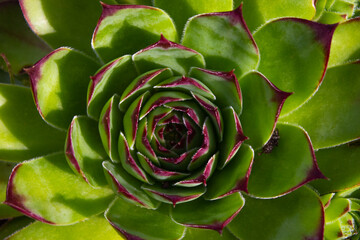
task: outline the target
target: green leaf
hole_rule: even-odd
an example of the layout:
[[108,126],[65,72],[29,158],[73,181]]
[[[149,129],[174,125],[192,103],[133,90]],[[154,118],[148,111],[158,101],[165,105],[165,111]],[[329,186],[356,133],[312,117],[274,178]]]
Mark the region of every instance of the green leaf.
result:
[[239,77],[245,73],[256,68],[259,59],[258,50],[253,38],[247,28],[242,15],[242,11],[241,7],[230,12],[218,13],[214,13],[198,15],[190,19],[185,28],[182,44],[199,52],[204,56],[208,69],[223,71],[230,71],[235,69],[235,74]]
[[280,119],[280,121],[294,123],[298,124],[305,128],[309,134],[314,145],[315,149],[330,147],[351,141],[359,138],[360,134],[360,103],[359,99],[360,83],[360,61],[332,68],[327,71],[324,81],[315,95],[306,103],[288,116]]
[[331,67],[349,62],[355,61],[360,59],[360,45],[359,41],[357,41],[360,37],[360,33],[358,30],[360,27],[360,18],[357,18],[350,20],[340,24],[335,30],[331,46],[330,52],[329,63],[329,67]]
[[63,152],[35,159],[18,164],[14,169],[10,178],[8,186],[6,201],[5,203],[20,211],[26,215],[38,220],[46,223],[63,225],[70,224],[80,221],[104,211],[113,197],[112,191],[108,188],[94,189],[79,176],[75,175],[67,163]]
[[94,187],[103,186],[107,183],[103,174],[102,167],[102,161],[108,158],[102,145],[98,130],[97,122],[85,116],[76,116],[71,123],[68,133],[67,141],[65,145],[66,157],[71,168],[85,180]]
[[247,24],[249,28],[252,32],[267,22],[273,19],[284,17],[294,17],[311,20],[315,14],[315,8],[312,0],[274,0],[270,1],[264,0],[243,0],[244,17]]
[[197,239],[216,240],[222,239],[225,240],[237,240],[237,238],[233,235],[230,232],[227,228],[224,228],[222,235],[212,230],[205,229],[193,228],[189,227],[191,228],[187,228],[186,231],[184,238],[181,239],[184,240],[192,240]]
[[311,97],[318,88],[324,75],[329,54],[330,44],[336,25],[325,25],[301,19],[289,18],[275,20],[266,24],[258,31],[254,35],[255,40],[258,45],[261,56],[260,64],[258,70],[262,73],[276,86],[283,91],[290,92],[294,92],[294,94],[288,98],[283,107],[282,114],[286,114],[298,107]]
[[262,147],[270,138],[274,130],[280,112],[285,101],[291,94],[280,90],[261,74],[257,72],[252,72],[240,79],[240,85],[241,85],[244,108],[240,118],[245,136],[249,137],[247,144],[251,145],[255,149]]
[[120,166],[107,161],[102,163],[106,174],[107,179],[114,192],[115,192],[121,197],[128,201],[141,207],[145,207],[151,209],[155,209],[159,206],[160,202],[157,201],[147,195],[141,188],[142,182],[138,181],[125,170]]
[[29,28],[25,21],[20,8],[16,1],[10,2],[9,0],[4,2],[0,3],[0,53],[5,54],[11,66],[11,72],[15,74],[19,73],[23,67],[31,65],[51,51],[51,48],[41,41]]
[[135,239],[140,238],[148,240],[167,240],[180,239],[183,235],[185,231],[185,227],[177,224],[168,216],[167,206],[166,205],[161,209],[156,211],[136,206],[120,198],[118,198],[110,207],[108,211],[104,214],[112,225],[128,239]]
[[213,175],[209,180],[206,192],[204,196],[205,199],[214,199],[223,197],[228,195],[234,192],[243,191],[248,192],[247,187],[252,164],[254,157],[254,151],[249,145],[243,144],[242,145],[239,150],[230,163],[221,170],[216,170]]
[[99,65],[94,61],[81,53],[69,48],[62,47],[52,52],[38,62],[33,67],[26,69],[30,77],[35,101],[38,109],[43,118],[49,123],[63,129],[67,129],[74,115],[86,115],[86,98],[87,88],[89,81],[89,76],[95,72]]
[[[267,240],[284,240],[323,239],[323,232],[324,216],[321,203],[316,193],[307,188],[303,187],[288,195],[280,198],[267,200],[245,197],[246,204],[242,210],[234,220],[227,226],[234,235],[243,240],[252,240],[256,239]],[[261,231],[258,227],[261,226]]]
[[161,68],[165,68],[169,67],[175,74],[182,75],[186,75],[189,71],[191,67],[196,67],[205,68],[205,61],[203,56],[199,53],[194,50],[187,48],[183,46],[170,41],[161,36],[160,40],[156,43],[140,51],[133,55],[133,60],[137,69],[139,73],[143,73],[151,70]]
[[304,130],[298,127],[289,125],[278,124],[277,127],[280,138],[276,142],[270,140],[270,151],[264,151],[256,153],[249,181],[249,191],[252,195],[262,197],[276,197],[288,193],[310,181],[319,178],[324,178],[317,165],[310,139]]
[[110,159],[115,162],[119,162],[118,142],[118,138],[119,138],[122,120],[123,115],[118,108],[120,97],[115,94],[104,106],[99,118],[98,127],[102,144],[102,145]]
[[[65,46],[69,46],[84,52],[90,56],[95,57],[95,55],[91,48],[91,37],[101,13],[101,6],[99,0],[79,0],[75,1],[67,0],[60,1],[54,0],[19,0],[24,15],[31,29],[51,46],[55,48]],[[116,3],[112,0],[109,0],[105,2]]]
[[67,226],[54,226],[38,222],[33,223],[12,235],[8,240],[40,239],[44,240],[63,239],[72,240],[85,239],[102,240],[100,239],[113,240],[122,240],[126,239],[118,235],[117,233],[106,220],[103,216],[99,215],[100,216],[94,216],[87,220],[73,225]]
[[359,161],[360,157],[360,146],[355,144],[357,143],[351,144],[346,144],[332,148],[322,149],[316,152],[316,157],[320,168],[324,175],[328,177],[328,180],[316,180],[310,183],[312,186],[322,194],[339,191],[351,188],[360,184],[360,165]]
[[190,202],[181,204],[172,209],[171,213],[171,217],[177,222],[186,226],[193,227],[203,228],[215,230],[221,233],[223,229],[240,211],[246,202],[240,193],[233,193],[233,194],[217,200],[208,201],[201,198]]
[[174,0],[170,1],[166,0],[154,0],[154,6],[158,7],[165,10],[174,20],[178,33],[182,33],[186,22],[191,17],[198,14],[216,12],[228,11],[232,10],[233,4],[232,0],[195,0],[197,1],[189,0]]
[[34,220],[30,218],[23,216],[24,217],[19,217],[11,219],[10,219],[4,223],[0,226],[0,239],[5,239],[13,234],[18,231],[32,223]]
[[232,106],[237,114],[240,115],[242,108],[242,99],[241,92],[238,80],[233,72],[218,72],[210,71],[205,69],[197,68],[191,68],[189,75],[190,76],[200,80],[203,83],[213,92],[216,97],[214,103],[222,109],[227,107]]
[[0,114],[1,118],[0,125],[0,140],[1,144],[0,149],[0,160],[20,161],[41,156],[62,150],[63,150],[66,133],[53,128],[45,123],[38,113],[34,104],[31,93],[29,88],[15,86],[13,85],[0,84]]
[[9,206],[8,206],[2,203],[5,201],[6,195],[6,190],[9,177],[13,168],[15,167],[16,163],[7,162],[3,161],[0,161],[0,219],[5,219],[15,217],[23,215],[22,214]]
[[102,109],[106,102],[116,93],[120,96],[137,75],[137,74],[130,56],[129,55],[125,55],[107,64],[99,70],[97,72],[91,79],[92,80],[89,85],[87,97],[87,109],[88,115],[96,119],[98,119]]
[[109,5],[103,4],[103,11],[101,17],[93,35],[92,44],[93,47],[99,56],[106,62],[123,55],[128,54],[132,54],[140,50],[157,41],[161,34],[172,41],[178,41],[177,33],[174,24],[169,16],[161,9],[140,5]]
[[152,4],[152,0],[115,0],[120,4],[131,4],[136,5],[134,4],[139,5],[147,5],[151,6]]

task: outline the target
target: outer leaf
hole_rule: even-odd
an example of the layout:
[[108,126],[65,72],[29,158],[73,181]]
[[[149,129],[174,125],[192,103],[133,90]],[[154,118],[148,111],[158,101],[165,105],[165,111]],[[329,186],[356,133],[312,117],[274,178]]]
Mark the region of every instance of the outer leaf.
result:
[[237,240],[237,238],[233,235],[230,232],[227,228],[224,229],[222,233],[221,238],[218,233],[212,230],[195,228],[188,228],[187,227],[185,237],[181,239],[184,240],[192,240],[197,239],[216,240],[222,239],[225,240]]
[[5,199],[6,195],[6,188],[9,177],[13,168],[14,166],[15,168],[16,163],[15,163],[0,161],[0,219],[5,219],[14,217],[22,215],[21,213],[6,205],[2,203]]
[[317,89],[322,80],[327,64],[331,40],[336,25],[325,25],[301,19],[287,18],[273,21],[265,25],[253,35],[258,45],[261,56],[260,64],[258,70],[262,73],[274,84],[280,89],[287,92],[295,92],[285,103],[281,114],[285,114],[296,108],[307,100]]
[[97,122],[85,116],[75,116],[69,128],[65,150],[66,156],[69,164],[72,169],[81,176],[90,184],[95,187],[105,185],[106,181],[102,169],[102,161],[108,158],[101,143],[101,139],[97,130]]
[[122,199],[118,198],[110,207],[108,211],[104,214],[111,224],[128,239],[136,239],[159,240],[167,240],[180,239],[183,235],[186,228],[173,222],[168,215],[166,206],[160,210],[156,211],[144,208],[138,207]]
[[230,71],[235,69],[235,73],[238,77],[251,70],[255,69],[259,59],[257,47],[243,19],[241,6],[231,12],[213,13],[198,15],[190,19],[185,28],[182,44],[195,50],[203,54],[207,64],[207,68],[220,71]]
[[[17,165],[13,171],[8,184],[7,195],[5,203],[27,215],[35,219],[46,223],[55,224],[70,224],[87,218],[104,211],[111,200],[113,196],[111,190],[106,188],[102,189],[94,189],[73,172],[67,164],[63,153],[59,153],[24,162]],[[35,179],[35,181],[29,181],[29,179]]]
[[304,127],[308,132],[312,140],[315,149],[324,148],[337,145],[360,138],[360,103],[359,99],[360,83],[360,61],[357,62],[348,64],[332,68],[327,71],[325,80],[316,94],[305,104],[300,108],[281,120],[281,121],[295,123]]
[[[95,56],[91,48],[90,41],[92,34],[101,13],[101,6],[98,0],[79,0],[75,1],[67,0],[60,1],[54,0],[19,0],[24,15],[31,29],[53,47],[56,48],[63,46],[70,46],[85,52],[91,56]],[[109,0],[105,1],[115,3],[113,0]]]
[[356,18],[340,24],[335,31],[332,42],[330,53],[329,63],[329,67],[331,67],[360,59],[360,45],[359,41],[357,41],[360,37],[360,33],[358,30],[360,27],[360,18]]
[[309,138],[306,132],[298,127],[287,125],[278,124],[277,128],[278,128],[280,138],[278,141],[278,146],[272,146],[271,152],[259,152],[256,154],[249,181],[249,192],[255,196],[268,197],[274,197],[289,193],[295,189],[312,180],[319,178],[324,178],[317,165],[314,152]]
[[0,238],[2,239],[6,239],[6,237],[10,236],[16,232],[32,223],[34,220],[30,218],[23,216],[24,217],[19,217],[11,219],[10,219],[4,223],[0,226]]
[[132,54],[155,42],[159,39],[160,34],[162,34],[172,41],[177,41],[177,33],[174,25],[170,17],[160,9],[142,5],[109,5],[103,4],[103,11],[98,24],[95,30],[92,41],[92,46],[100,57],[106,62],[125,54]]
[[49,126],[43,121],[37,111],[33,102],[30,90],[27,88],[10,85],[0,84],[0,114],[1,118],[0,125],[0,140],[1,144],[0,149],[0,159],[3,160],[19,161],[48,154],[62,150],[64,146],[65,136],[65,132],[60,131]]
[[0,53],[4,53],[10,64],[12,72],[16,74],[19,73],[24,66],[30,65],[51,51],[51,48],[44,43],[30,30],[23,17],[20,7],[16,1],[10,2],[9,0],[4,2],[0,3]]
[[306,19],[312,19],[315,14],[315,8],[313,0],[273,0],[270,2],[266,0],[243,0],[244,8],[244,17],[247,24],[252,32],[259,27],[272,19],[283,17],[294,17]]
[[172,209],[171,214],[172,218],[177,222],[186,226],[200,228],[210,229],[215,230],[221,233],[224,227],[231,222],[236,215],[240,212],[245,203],[244,199],[240,193],[235,193],[223,198],[218,200],[208,201],[203,199],[199,199],[192,201],[188,203],[181,204]]
[[[230,223],[228,228],[234,235],[243,240],[252,240],[256,239],[267,240],[284,240],[323,239],[323,235],[324,215],[321,203],[316,193],[304,187],[286,196],[280,198],[268,200],[254,199],[246,196],[246,202],[245,206],[236,218]],[[258,229],[261,225],[261,230]]]
[[285,101],[291,94],[280,90],[261,74],[257,72],[252,72],[240,79],[241,87],[243,94],[244,109],[240,117],[241,122],[243,127],[244,133],[250,139],[246,142],[255,149],[262,147],[270,138],[275,128],[277,120],[280,114],[280,112]]
[[15,233],[15,234],[8,238],[8,240],[40,239],[44,240],[63,239],[72,240],[85,239],[102,240],[100,239],[115,240],[123,240],[124,238],[120,237],[112,227],[108,223],[104,217],[100,215],[91,218],[85,221],[69,226],[53,226],[39,222],[36,222]]
[[137,75],[136,71],[131,60],[131,56],[127,55],[120,57],[102,67],[91,79],[92,81],[89,85],[87,97],[87,109],[88,115],[96,119],[98,119],[101,111],[105,103],[116,93],[119,95],[121,95],[127,87],[133,80]]
[[359,145],[354,144],[350,144],[346,144],[332,148],[327,149],[323,149],[316,152],[316,156],[318,161],[319,167],[322,171],[329,179],[328,181],[322,180],[316,180],[310,183],[322,194],[330,192],[336,192],[342,190],[351,188],[355,186],[360,185],[360,168],[359,164],[360,154],[360,149]]
[[198,14],[205,13],[215,12],[228,11],[232,10],[233,4],[232,0],[199,0],[195,1],[191,0],[174,0],[170,1],[166,0],[153,0],[155,6],[165,10],[174,20],[178,33],[182,33],[186,22],[191,17]]
[[160,68],[164,68],[169,67],[174,73],[182,75],[186,75],[191,67],[198,67],[205,68],[205,61],[202,55],[194,50],[187,48],[183,46],[170,41],[161,36],[160,40],[156,43],[138,52],[133,55],[133,60],[138,71],[142,73],[155,69]]
[[67,129],[74,115],[86,114],[86,92],[89,81],[89,77],[98,67],[97,63],[86,56],[74,50],[63,47],[54,51],[36,63],[33,67],[26,69],[31,79],[31,85],[35,101],[39,112],[46,121],[60,128]]

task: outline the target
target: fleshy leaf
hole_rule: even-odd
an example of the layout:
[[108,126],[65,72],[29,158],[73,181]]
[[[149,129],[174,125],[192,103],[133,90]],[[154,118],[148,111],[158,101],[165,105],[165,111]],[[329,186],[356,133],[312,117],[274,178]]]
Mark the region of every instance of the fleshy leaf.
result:
[[103,216],[99,215],[91,218],[87,220],[73,225],[67,226],[53,226],[39,222],[36,222],[22,229],[7,239],[10,240],[38,239],[46,240],[65,239],[71,240],[82,239],[88,239],[99,240],[103,239],[112,240],[125,240],[121,237],[117,233],[106,220]]
[[153,0],[155,6],[165,10],[174,20],[178,33],[182,33],[186,22],[191,17],[198,14],[214,12],[228,11],[232,10],[233,4],[232,0],[199,0],[195,1],[191,0],[174,0],[170,1],[166,0]]
[[240,193],[235,193],[220,199],[211,201],[205,200],[201,198],[187,203],[181,204],[172,209],[171,214],[172,218],[177,222],[183,225],[191,227],[200,228],[210,229],[215,230],[221,233],[224,227],[231,222],[231,221],[240,211],[246,202]]
[[260,197],[276,197],[288,193],[310,181],[319,178],[324,178],[318,167],[312,145],[306,132],[302,129],[298,127],[290,125],[278,124],[277,127],[280,138],[276,141],[270,141],[271,146],[265,151],[260,151],[256,153],[254,162],[249,180],[248,190],[252,195]]
[[98,118],[103,107],[106,102],[116,93],[120,96],[137,75],[136,71],[131,60],[131,56],[125,55],[107,64],[96,73],[91,79],[92,80],[89,85],[87,97],[87,109],[88,115],[96,119]]
[[[17,2],[4,1],[0,3],[0,53],[5,54],[5,55],[9,62],[11,67],[11,72],[15,74],[19,73],[24,66],[32,65],[36,61],[51,51],[51,48],[41,41],[29,28],[25,21],[20,8]],[[21,32],[21,36],[17,34]]]
[[243,144],[242,145],[239,150],[230,163],[221,170],[217,170],[214,174],[209,180],[207,188],[207,191],[204,196],[205,199],[210,199],[210,200],[223,197],[236,192],[241,191],[248,192],[247,187],[253,161],[254,157],[254,151],[249,145]]
[[[232,233],[240,239],[249,240],[255,239],[268,240],[311,239],[323,239],[324,214],[321,203],[316,193],[305,187],[303,187],[288,195],[277,199],[257,199],[246,197],[245,200],[246,204],[235,219],[230,223],[228,227]],[[258,229],[261,225],[261,231]]]
[[327,64],[332,36],[337,25],[326,25],[301,19],[291,18],[285,18],[276,20],[266,24],[253,35],[259,48],[261,55],[260,63],[258,69],[262,73],[276,86],[283,91],[294,93],[285,103],[281,114],[286,114],[303,104],[317,89],[322,81]]
[[[19,0],[24,15],[31,29],[51,46],[55,48],[63,46],[69,46],[79,50],[83,51],[89,55],[95,57],[95,55],[91,48],[90,41],[93,32],[101,13],[101,6],[98,0],[79,0],[75,1],[67,0],[60,1],[54,0]],[[103,2],[116,3],[112,0],[107,0]]]
[[282,107],[285,101],[292,93],[283,92],[275,86],[261,74],[257,72],[252,72],[240,79],[240,83],[243,94],[244,109],[240,117],[241,122],[243,127],[244,133],[250,139],[246,142],[255,149],[262,147],[270,138],[273,132]]
[[317,162],[318,160],[319,167],[324,174],[330,180],[316,180],[310,183],[310,184],[322,194],[330,192],[336,192],[342,190],[351,188],[355,186],[360,185],[360,166],[359,162],[360,156],[360,146],[355,142],[332,148],[326,149],[322,149],[316,152]]
[[113,190],[119,194],[122,197],[127,200],[132,202],[137,205],[148,208],[152,209],[156,209],[159,204],[153,199],[146,194],[141,188],[142,182],[136,180],[130,175],[120,166],[114,164],[110,162],[103,162],[103,166],[109,183]]
[[135,153],[132,151],[130,149],[126,139],[123,133],[120,133],[119,142],[118,141],[119,147],[120,162],[125,170],[130,174],[139,180],[145,182],[150,182],[146,174],[135,159]]
[[157,41],[160,35],[162,34],[172,41],[178,41],[177,33],[174,24],[171,19],[163,10],[149,6],[139,5],[112,5],[102,4],[103,8],[103,11],[98,24],[95,30],[92,41],[92,46],[100,57],[106,62],[123,55],[128,54],[132,54]]
[[5,201],[6,195],[6,188],[9,177],[13,168],[15,167],[16,163],[1,161],[0,162],[0,220],[3,219],[11,218],[19,216],[23,215],[22,214],[9,206],[8,206],[2,203]]
[[330,147],[358,139],[360,136],[360,103],[359,99],[360,83],[360,61],[335,67],[328,70],[324,81],[315,95],[306,103],[288,116],[280,119],[280,121],[294,123],[298,124],[305,128],[309,134],[314,145],[315,149]]
[[120,99],[119,95],[114,95],[104,106],[99,118],[98,127],[100,134],[101,140],[104,148],[111,160],[115,162],[119,162],[118,140],[120,133],[123,114],[119,110],[118,106]]
[[161,81],[168,78],[172,76],[172,70],[169,68],[163,68],[165,69],[161,69],[151,70],[143,74],[142,74],[132,81],[131,81],[127,87],[123,92],[121,96],[120,104],[119,108],[124,112],[133,101],[135,99],[141,94],[142,94],[151,89],[157,84]]
[[243,133],[239,117],[238,116],[232,107],[228,107],[222,111],[222,115],[224,119],[224,140],[221,144],[220,148],[220,152],[221,156],[219,160],[219,168],[222,168],[231,161],[239,149],[241,145],[247,138]]
[[86,114],[86,93],[89,82],[89,77],[98,68],[98,64],[91,59],[81,53],[71,49],[63,47],[52,52],[38,62],[33,67],[25,69],[30,77],[33,94],[39,112],[46,121],[51,124],[60,128],[67,129],[74,115]]
[[198,68],[192,68],[189,74],[190,76],[200,80],[202,82],[213,92],[216,97],[214,103],[222,109],[227,107],[232,106],[237,114],[240,115],[242,108],[242,97],[238,80],[233,72],[216,72],[204,69]]
[[159,240],[168,240],[179,239],[184,235],[185,227],[175,223],[168,215],[167,206],[160,210],[152,210],[136,206],[120,198],[118,198],[110,207],[105,214],[106,217],[112,226],[128,239],[136,239]]
[[147,125],[146,119],[144,119],[139,122],[138,132],[137,130],[137,136],[135,140],[135,149],[145,156],[153,162],[157,164],[159,163],[155,152],[151,145],[149,141],[149,132],[147,128],[148,123]]
[[37,111],[32,99],[32,95],[29,88],[21,87],[12,85],[0,84],[0,113],[1,117],[0,128],[0,140],[1,144],[0,149],[0,160],[20,161],[41,156],[63,150],[66,132],[60,131],[50,126],[43,121]]
[[271,2],[266,0],[243,0],[244,17],[247,24],[252,33],[254,31],[259,27],[273,19],[284,17],[294,17],[306,19],[311,20],[315,14],[315,9],[314,5],[313,0],[272,0]]
[[213,13],[198,15],[190,19],[186,25],[182,42],[183,45],[193,49],[203,54],[208,69],[220,71],[230,71],[235,69],[235,74],[239,77],[245,73],[256,68],[259,59],[258,50],[254,40],[246,25],[242,15],[242,6],[230,12]]
[[181,240],[191,240],[198,239],[215,240],[219,240],[219,238],[224,240],[237,240],[237,238],[233,235],[230,232],[227,228],[224,228],[224,229],[220,238],[219,233],[216,232],[212,230],[207,229],[193,228],[192,229],[191,227],[186,229],[186,233],[183,239]]
[[346,214],[346,213],[350,211],[350,203],[349,199],[343,198],[334,198],[336,199],[332,199],[328,207],[326,208],[325,209],[325,222],[330,222],[335,220]]
[[0,226],[0,239],[5,239],[21,229],[31,224],[34,220],[25,216],[20,217],[14,218],[8,220]]
[[329,67],[332,67],[341,64],[354,61],[356,60],[360,60],[360,45],[359,41],[357,41],[360,37],[360,33],[358,30],[360,27],[360,18],[356,18],[345,22],[340,24],[335,31],[334,34],[331,46],[329,61]]
[[90,184],[95,187],[105,185],[106,181],[101,168],[102,161],[106,159],[107,155],[102,145],[98,130],[97,122],[85,116],[76,116],[71,123],[68,133],[65,151],[68,162],[71,168],[82,177]]
[[[113,197],[112,191],[108,188],[94,189],[79,176],[75,175],[68,165],[63,153],[58,153],[24,162],[17,165],[11,174],[7,190],[6,203],[26,215],[40,221],[51,224],[71,224],[80,221],[104,211]],[[34,179],[37,181],[29,181],[29,179]]]
[[202,185],[195,187],[190,188],[178,187],[166,188],[166,182],[163,186],[153,185],[145,185],[145,183],[142,187],[150,196],[162,202],[167,203],[173,204],[173,206],[186,202],[192,201],[202,196],[205,192],[206,188]]
[[133,60],[138,71],[142,73],[153,69],[170,67],[176,74],[182,75],[186,75],[191,67],[196,67],[205,68],[205,61],[203,56],[199,53],[194,50],[185,47],[176,43],[172,42],[161,36],[160,40],[156,43],[138,52],[133,55]]

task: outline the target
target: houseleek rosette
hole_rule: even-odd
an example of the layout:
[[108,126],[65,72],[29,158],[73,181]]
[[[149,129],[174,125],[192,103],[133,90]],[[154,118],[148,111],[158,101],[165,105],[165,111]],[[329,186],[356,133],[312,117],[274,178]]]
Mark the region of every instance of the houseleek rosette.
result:
[[[356,143],[348,144],[358,139],[360,127],[358,123],[359,55],[358,31],[360,20],[356,18],[339,24],[327,25],[309,20],[320,20],[321,0],[315,4],[311,1],[244,1],[243,5],[236,1],[219,1],[163,0],[130,2],[143,5],[116,5],[110,0],[100,6],[98,1],[66,1],[66,8],[56,1],[22,0],[20,4],[25,18],[32,30],[55,49],[31,67],[25,69],[30,78],[32,94],[28,88],[4,84],[0,85],[1,139],[5,147],[1,149],[2,182],[9,180],[1,218],[11,218],[23,214],[39,221],[29,224],[27,217],[8,224],[8,229],[21,229],[8,239],[51,238],[119,239],[111,225],[126,239],[320,239],[329,236],[329,212],[325,196],[356,186],[360,183],[358,165],[359,149]],[[35,59],[16,59],[22,53],[3,54],[7,67],[15,65],[18,70]],[[43,56],[48,48],[37,45],[41,50],[35,53]],[[335,202],[331,208],[338,210],[341,206]],[[355,228],[357,220],[349,209]],[[12,35],[5,39],[11,46]],[[0,6],[17,6],[12,2]],[[343,75],[349,83],[343,84]],[[346,159],[338,163],[338,157]],[[303,186],[310,182],[311,187]]]

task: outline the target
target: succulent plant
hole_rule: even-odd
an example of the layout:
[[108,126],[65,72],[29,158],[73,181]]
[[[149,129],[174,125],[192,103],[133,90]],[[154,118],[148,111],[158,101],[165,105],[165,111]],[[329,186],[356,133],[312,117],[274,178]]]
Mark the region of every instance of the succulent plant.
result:
[[[358,1],[260,0],[233,1],[229,0],[167,0],[88,1],[23,0],[17,1],[0,1],[0,18],[12,20],[0,23],[1,80],[0,89],[0,202],[0,219],[10,219],[0,226],[0,238],[15,239],[252,239],[358,239],[360,199],[358,192],[360,181],[360,41],[360,20],[357,16]],[[19,32],[27,37],[18,38]]]

